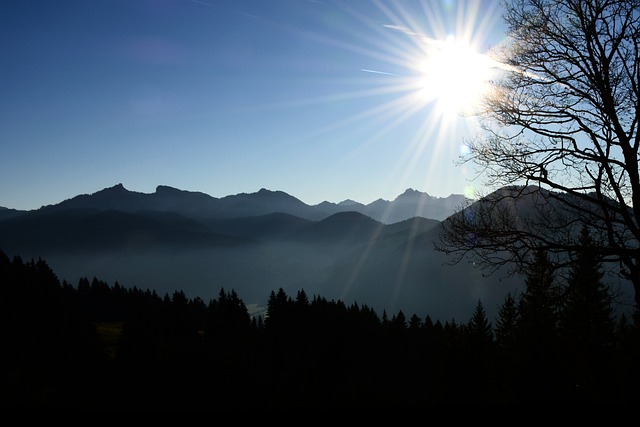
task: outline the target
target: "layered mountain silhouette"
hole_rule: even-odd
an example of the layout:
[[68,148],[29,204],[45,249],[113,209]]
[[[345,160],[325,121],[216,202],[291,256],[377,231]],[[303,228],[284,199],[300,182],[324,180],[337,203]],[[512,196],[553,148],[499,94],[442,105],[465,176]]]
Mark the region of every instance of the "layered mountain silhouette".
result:
[[264,308],[270,292],[282,288],[291,295],[302,289],[308,294],[371,306],[378,312],[414,314],[445,320],[454,319],[467,321],[480,299],[491,316],[495,314],[506,293],[520,289],[522,280],[487,277],[467,263],[450,266],[445,255],[434,250],[442,221],[465,202],[461,195],[440,199],[410,189],[392,201],[379,200],[367,206],[351,200],[336,204],[325,202],[311,207],[285,192],[265,190],[217,198],[201,193],[160,186],[151,194],[131,192],[119,184],[89,195],[82,195],[31,211],[0,210],[0,248],[10,256],[45,259],[62,278],[74,284],[82,277],[96,277],[125,286],[153,289],[160,295],[182,289],[189,297],[216,298],[221,288],[234,291],[257,313]]
[[54,205],[43,206],[39,210],[48,212],[73,208],[110,209],[126,212],[137,212],[143,210],[175,212],[192,218],[219,219],[265,215],[271,213],[285,213],[309,220],[319,220],[339,212],[352,211],[359,212],[384,223],[392,223],[415,217],[421,217],[442,220],[453,213],[468,201],[463,195],[452,195],[446,198],[433,197],[425,193],[409,189],[392,201],[379,199],[367,205],[349,200],[338,203],[324,202],[317,205],[308,205],[285,192],[262,189],[254,193],[243,193],[217,198],[204,193],[181,190],[166,186],[157,186],[155,193],[144,193],[129,191],[121,183],[89,195],[83,194]]

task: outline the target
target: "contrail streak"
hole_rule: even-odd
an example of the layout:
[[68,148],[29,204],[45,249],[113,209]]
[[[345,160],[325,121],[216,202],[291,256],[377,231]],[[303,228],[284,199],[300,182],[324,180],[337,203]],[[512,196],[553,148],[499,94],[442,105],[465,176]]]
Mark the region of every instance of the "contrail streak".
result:
[[401,76],[397,74],[380,71],[368,69],[364,69],[364,68],[360,71],[371,73],[387,75],[394,76]]

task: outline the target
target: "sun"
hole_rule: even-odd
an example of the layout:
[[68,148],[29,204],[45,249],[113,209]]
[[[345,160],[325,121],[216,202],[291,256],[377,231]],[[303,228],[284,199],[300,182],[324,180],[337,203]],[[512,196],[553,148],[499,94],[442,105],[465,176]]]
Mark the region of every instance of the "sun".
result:
[[496,0],[458,0],[428,1],[374,0],[376,18],[348,9],[354,19],[363,23],[365,32],[348,30],[343,38],[329,41],[354,54],[354,71],[359,69],[363,74],[344,79],[354,88],[326,98],[332,102],[336,100],[358,100],[364,108],[351,115],[342,116],[321,132],[343,127],[347,128],[358,122],[366,123],[367,132],[375,131],[370,138],[372,144],[387,134],[405,132],[408,164],[403,173],[410,176],[420,161],[445,158],[457,158],[465,147],[465,139],[478,135],[487,112],[488,102],[494,98],[502,73],[510,70],[500,61],[503,43],[507,41],[498,21],[501,15],[500,3]]
[[449,117],[453,115],[471,115],[477,111],[490,87],[489,83],[492,72],[492,64],[488,57],[475,51],[470,44],[450,36],[443,40],[431,40],[425,42],[424,57],[417,59],[414,67],[417,74],[417,97],[426,104],[433,104],[440,115],[444,117]]

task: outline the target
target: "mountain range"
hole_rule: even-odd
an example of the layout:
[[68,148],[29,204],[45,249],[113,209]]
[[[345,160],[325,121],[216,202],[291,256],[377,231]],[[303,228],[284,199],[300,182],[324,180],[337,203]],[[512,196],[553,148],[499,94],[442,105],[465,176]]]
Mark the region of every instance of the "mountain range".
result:
[[[283,191],[271,191],[264,188],[254,193],[243,193],[217,198],[204,193],[181,190],[172,187],[159,185],[154,193],[144,193],[129,191],[121,183],[91,194],[82,194],[54,205],[43,206],[38,210],[49,212],[74,208],[111,209],[127,212],[137,212],[143,210],[178,213],[187,217],[211,219],[215,218],[220,219],[263,215],[276,212],[286,213],[310,220],[319,220],[338,212],[353,211],[361,213],[384,223],[392,223],[418,216],[433,219],[442,220],[453,213],[469,200],[465,196],[453,194],[445,198],[433,197],[426,193],[408,189],[392,201],[380,199],[366,205],[352,200],[335,203],[325,201],[316,205],[309,205]],[[20,211],[0,207],[0,219],[14,215]]]
[[0,250],[11,256],[45,259],[60,278],[74,284],[82,277],[94,277],[124,286],[151,289],[161,295],[182,289],[189,297],[215,298],[221,289],[237,291],[252,313],[263,313],[270,292],[283,288],[290,296],[302,289],[308,294],[370,306],[379,312],[396,313],[401,310],[406,315],[430,316],[434,319],[467,321],[480,299],[490,316],[494,316],[506,293],[522,289],[521,278],[487,278],[470,264],[448,265],[446,255],[434,249],[442,221],[467,202],[463,196],[437,198],[409,189],[392,201],[379,200],[367,205],[352,201],[337,203],[325,202],[311,206],[284,192],[265,190],[217,198],[201,193],[160,186],[151,194],[132,192],[119,184],[90,194],[85,194],[31,211],[0,209]]

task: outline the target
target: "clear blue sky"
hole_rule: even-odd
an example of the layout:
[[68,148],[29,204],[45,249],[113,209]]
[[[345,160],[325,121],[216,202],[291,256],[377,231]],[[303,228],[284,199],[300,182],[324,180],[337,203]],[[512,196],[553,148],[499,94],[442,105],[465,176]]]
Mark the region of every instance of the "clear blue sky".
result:
[[1,2],[0,16],[0,206],[28,210],[121,183],[129,190],[150,193],[160,184],[217,196],[255,192],[262,188],[284,191],[309,204],[348,199],[369,203],[378,198],[392,200],[409,187],[441,198],[481,184],[471,169],[453,164],[462,151],[462,138],[474,131],[468,118],[442,116],[432,100],[416,101],[416,66],[427,40],[442,40],[448,36],[470,39],[479,53],[498,43],[505,37],[497,1],[411,0],[399,1],[329,0],[18,0]]

